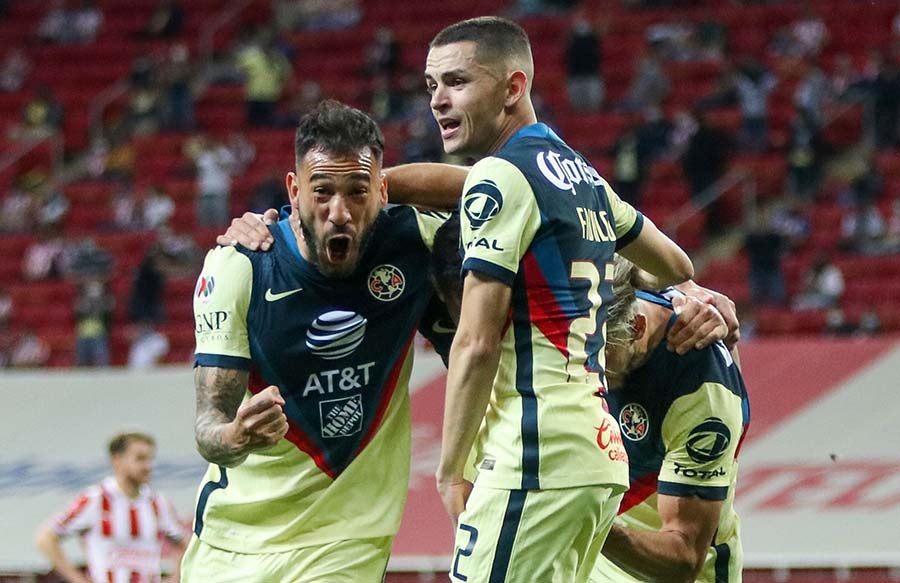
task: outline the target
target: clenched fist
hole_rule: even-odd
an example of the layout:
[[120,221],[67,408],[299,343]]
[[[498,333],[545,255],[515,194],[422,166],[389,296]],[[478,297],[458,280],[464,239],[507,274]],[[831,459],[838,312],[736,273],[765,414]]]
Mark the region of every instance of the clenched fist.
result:
[[233,441],[237,448],[247,453],[273,446],[284,437],[288,429],[287,418],[283,410],[285,402],[277,386],[270,385],[240,406],[231,425]]

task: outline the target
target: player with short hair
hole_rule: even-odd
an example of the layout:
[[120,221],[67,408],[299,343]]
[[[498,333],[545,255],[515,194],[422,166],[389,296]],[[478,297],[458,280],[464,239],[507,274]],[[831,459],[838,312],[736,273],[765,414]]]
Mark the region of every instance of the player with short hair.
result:
[[628,261],[618,259],[615,290],[616,298],[610,307],[607,325],[606,368],[610,391],[607,397],[611,413],[617,418],[630,460],[630,486],[591,579],[592,583],[627,583],[652,580],[695,581],[706,583],[733,583],[741,581],[742,555],[739,534],[739,519],[733,507],[737,468],[737,455],[750,420],[749,400],[737,362],[722,341],[681,355],[666,350],[664,339],[675,318],[670,295],[637,291],[633,289],[634,268]]
[[302,119],[297,130],[295,171],[286,175],[291,215],[267,229],[275,245],[266,253],[241,246],[217,248],[208,254],[195,292],[197,417],[196,434],[199,451],[211,463],[198,497],[194,533],[183,564],[183,579],[189,583],[274,581],[348,583],[381,581],[405,502],[410,464],[409,380],[415,331],[433,293],[427,265],[435,232],[446,217],[402,207],[384,208],[388,196],[381,166],[384,142],[376,123],[363,112],[335,102],[324,102]]
[[[86,489],[61,513],[39,530],[36,540],[37,547],[50,561],[54,569],[69,583],[159,583],[161,576],[161,539],[166,538],[177,546],[180,555],[184,551],[185,539],[173,511],[164,497],[149,487],[156,444],[152,436],[138,430],[116,433],[109,441],[108,450],[114,475]],[[78,534],[83,540],[88,572],[87,577],[67,559],[60,545],[61,539]],[[178,581],[177,565],[172,581]]]
[[[612,260],[616,250],[633,259],[656,277],[658,286],[689,280],[694,271],[687,255],[631,206],[621,200],[593,167],[537,118],[529,95],[534,74],[529,38],[517,24],[495,16],[462,21],[444,29],[431,42],[424,74],[446,153],[483,158],[469,171],[461,203],[464,285],[460,322],[451,351],[443,427],[442,452],[436,480],[445,506],[458,529],[451,578],[457,581],[587,581],[628,483],[627,459],[615,421],[607,414],[602,396],[605,307],[612,298]],[[465,463],[474,444],[474,465]]]

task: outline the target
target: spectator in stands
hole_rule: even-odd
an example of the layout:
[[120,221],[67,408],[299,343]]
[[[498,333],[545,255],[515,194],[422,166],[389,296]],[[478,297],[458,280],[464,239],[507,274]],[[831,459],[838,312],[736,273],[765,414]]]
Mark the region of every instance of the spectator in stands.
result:
[[866,161],[864,170],[851,182],[850,188],[852,199],[852,203],[858,205],[863,205],[867,203],[874,203],[880,200],[884,192],[884,179],[878,168],[873,155],[869,156]]
[[76,366],[106,366],[110,365],[109,338],[115,300],[111,293],[107,290],[105,282],[99,279],[92,279],[84,282],[80,287],[75,301],[74,308],[76,339]]
[[733,81],[741,111],[742,123],[739,138],[739,144],[745,149],[755,152],[764,152],[768,147],[768,97],[777,85],[777,79],[760,64],[748,61],[737,67],[733,75]]
[[794,118],[792,122],[792,136],[788,154],[788,191],[791,195],[808,200],[812,198],[818,188],[821,178],[823,152],[824,147],[818,129],[810,125],[804,117],[798,114]]
[[171,197],[167,195],[161,186],[153,185],[144,190],[142,199],[141,226],[146,229],[156,230],[163,226],[168,224],[175,211],[175,204]]
[[36,368],[44,366],[49,360],[51,353],[51,349],[47,342],[41,338],[32,329],[25,329],[20,335],[9,335],[11,342],[9,349],[5,357],[0,353],[0,362],[5,361],[7,366],[13,368]]
[[74,19],[72,13],[66,9],[66,0],[54,0],[44,17],[38,25],[37,35],[40,41],[51,43],[64,43],[73,42],[75,38],[74,23]]
[[196,212],[197,224],[201,226],[215,226],[227,224],[230,214],[229,209],[231,189],[231,177],[236,171],[238,160],[228,147],[205,136],[200,136],[185,146],[186,153],[193,161],[196,167],[198,192]]
[[807,2],[803,17],[791,25],[791,34],[793,42],[793,54],[804,57],[814,57],[819,55],[828,39],[828,29],[824,21],[815,11]]
[[167,60],[161,74],[164,88],[164,121],[167,128],[178,131],[184,131],[195,127],[193,83],[194,70],[189,61],[189,53],[186,45],[180,43],[171,47]]
[[112,214],[113,228],[119,230],[128,231],[140,229],[140,222],[138,202],[133,186],[130,180],[121,180],[110,199]]
[[288,10],[294,12],[297,24],[302,30],[311,31],[347,29],[354,26],[360,21],[362,14],[358,0],[282,0],[282,3],[288,5]]
[[12,297],[7,290],[0,288],[0,329],[5,329],[9,323],[13,312],[13,301]]
[[797,250],[805,244],[811,232],[809,213],[803,200],[797,199],[791,201],[786,205],[778,208],[773,212],[772,219],[774,228],[784,237],[786,245],[789,250]]
[[288,198],[284,182],[284,176],[279,170],[271,170],[264,179],[255,186],[252,200],[250,206],[251,212],[263,213],[268,209],[274,208],[279,209],[283,206],[289,204]]
[[110,276],[114,262],[113,256],[106,250],[98,247],[94,239],[88,237],[81,240],[68,251],[65,263],[66,267],[65,274],[77,281],[93,280],[94,279],[105,280]]
[[406,124],[407,138],[404,142],[403,151],[403,158],[405,163],[420,162],[438,162],[442,160],[444,153],[438,127],[432,120],[420,115],[412,117]]
[[276,108],[291,77],[291,65],[278,49],[271,33],[263,32],[257,41],[249,44],[237,53],[236,64],[245,77],[245,90],[248,124],[252,126],[276,126],[279,122]]
[[105,159],[103,173],[103,177],[109,180],[131,180],[135,173],[137,153],[133,142],[129,137],[125,127],[112,131],[112,136],[110,140],[110,147]]
[[749,274],[751,294],[751,299],[755,305],[776,304],[782,304],[785,299],[785,283],[782,268],[782,258],[785,248],[785,241],[783,236],[774,226],[771,219],[771,209],[764,208],[753,216],[751,229],[745,239],[745,247],[749,260],[750,270]]
[[26,52],[21,48],[16,47],[9,50],[0,64],[0,91],[8,93],[12,93],[21,90],[32,68],[32,64]]
[[613,148],[614,163],[613,168],[613,175],[616,191],[622,199],[636,206],[640,204],[641,198],[641,188],[645,174],[646,164],[641,150],[637,127],[631,127],[617,140]]
[[646,55],[637,63],[637,69],[625,100],[620,104],[620,108],[626,111],[635,111],[642,110],[648,107],[661,107],[663,101],[670,91],[670,82],[662,66],[658,47],[651,44]]
[[803,291],[794,299],[793,307],[797,310],[814,310],[830,308],[837,305],[844,292],[844,279],[840,268],[834,264],[826,253],[820,252],[815,258],[811,266],[804,276]]
[[900,251],[900,196],[892,200],[890,216],[887,221],[887,230],[885,238],[885,242],[887,247],[896,251]]
[[23,278],[28,281],[40,281],[59,278],[63,275],[65,268],[65,244],[59,231],[47,228],[38,230],[36,241],[25,250],[23,261]]
[[142,35],[148,38],[164,39],[176,37],[181,33],[184,22],[184,11],[180,3],[176,0],[161,0],[150,16]]
[[391,82],[389,77],[385,75],[378,75],[373,79],[370,100],[369,110],[374,118],[380,123],[391,121],[406,113],[406,108],[402,98],[402,94],[394,91],[391,86]]
[[[0,233],[24,233],[30,231],[34,223],[34,219],[37,209],[37,195],[23,188],[17,183],[7,193],[0,207]],[[16,182],[21,183],[21,179]]]
[[869,201],[852,207],[845,213],[841,225],[841,247],[848,251],[866,254],[877,254],[884,251],[884,239],[887,233],[886,224],[874,202]]
[[894,58],[882,59],[878,72],[873,84],[873,105],[877,145],[882,148],[891,148],[900,145],[900,67]]
[[797,114],[812,131],[817,132],[821,130],[825,121],[825,106],[830,98],[830,86],[827,78],[814,60],[810,58],[803,61],[802,76],[794,94],[794,102]]
[[[707,123],[704,112],[696,111],[694,117],[697,123],[697,130],[690,139],[681,160],[684,174],[691,187],[691,198],[696,201],[725,174],[733,152],[733,139],[728,133]],[[717,232],[727,221],[728,217],[723,216],[717,203],[713,203],[709,208],[707,227],[711,232]]]
[[126,116],[126,125],[130,134],[144,134],[156,132],[160,125],[162,115],[160,89],[156,62],[147,56],[142,56],[135,59],[130,76],[130,88]]
[[382,26],[376,30],[373,41],[365,49],[365,73],[374,77],[385,76],[390,77],[398,73],[402,64],[402,49],[392,29]]
[[153,322],[145,321],[138,323],[129,351],[128,360],[128,367],[132,369],[142,369],[151,368],[160,363],[169,351],[169,339],[154,328]]
[[859,88],[859,85],[862,80],[862,75],[856,68],[854,64],[853,57],[847,53],[841,53],[836,56],[833,69],[830,76],[830,91],[832,95],[839,99],[848,99],[855,90]]
[[321,86],[313,80],[306,79],[302,82],[300,89],[296,94],[289,106],[289,120],[291,125],[295,126],[299,121],[301,117],[313,109],[322,99],[322,93]]
[[23,109],[21,126],[12,130],[11,135],[14,139],[40,139],[57,133],[62,125],[64,114],[62,106],[49,86],[43,84],[37,87],[34,97],[26,103]]
[[142,261],[135,274],[129,295],[127,311],[129,321],[134,323],[143,322],[161,323],[165,320],[164,307],[164,298],[166,282],[169,277],[181,276],[196,273],[198,254],[196,247],[189,237],[185,239],[171,235],[165,227],[158,230],[159,240],[148,248]]
[[836,336],[848,336],[852,334],[856,331],[856,327],[852,322],[848,321],[844,312],[840,307],[833,307],[826,313],[826,318],[825,333]]
[[602,58],[600,33],[595,25],[588,20],[586,13],[581,9],[574,14],[566,44],[565,56],[567,76],[567,89],[569,105],[575,111],[594,111],[599,109],[603,102],[604,90],[602,75]]
[[73,16],[74,21],[73,26],[76,36],[76,41],[80,43],[86,44],[94,42],[101,26],[103,22],[103,13],[93,0],[81,0],[80,7],[74,11]]
[[70,208],[70,204],[68,199],[65,195],[62,190],[57,187],[42,187],[39,191],[38,199],[37,220],[38,226],[55,229],[60,229],[66,216]]

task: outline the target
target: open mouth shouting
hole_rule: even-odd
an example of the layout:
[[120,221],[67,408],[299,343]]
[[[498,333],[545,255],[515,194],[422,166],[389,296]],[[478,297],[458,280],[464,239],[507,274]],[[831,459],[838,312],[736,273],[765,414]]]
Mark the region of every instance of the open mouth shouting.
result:
[[441,136],[443,140],[451,139],[457,132],[461,125],[459,120],[451,118],[443,118],[437,122],[441,129]]
[[352,239],[349,235],[345,234],[332,235],[326,239],[325,249],[327,258],[330,263],[339,264],[347,261],[350,255]]

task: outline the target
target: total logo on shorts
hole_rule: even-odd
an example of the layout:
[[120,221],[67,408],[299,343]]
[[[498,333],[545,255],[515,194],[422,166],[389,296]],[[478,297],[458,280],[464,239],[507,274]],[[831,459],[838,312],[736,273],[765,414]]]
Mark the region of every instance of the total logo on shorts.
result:
[[636,403],[629,403],[622,408],[619,415],[619,423],[623,436],[631,441],[639,441],[646,437],[649,430],[649,417],[644,407]]
[[378,300],[386,302],[394,300],[401,296],[405,288],[405,277],[402,271],[396,266],[389,264],[383,264],[373,268],[368,277],[368,288],[371,295]]

